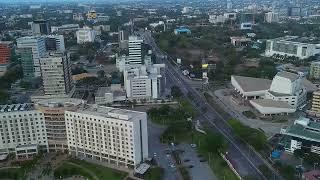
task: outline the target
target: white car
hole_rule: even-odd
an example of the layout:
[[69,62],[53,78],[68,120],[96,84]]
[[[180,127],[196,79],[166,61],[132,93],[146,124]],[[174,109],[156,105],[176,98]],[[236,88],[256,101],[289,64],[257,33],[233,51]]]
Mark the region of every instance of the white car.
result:
[[189,145],[193,148],[196,148],[198,146],[195,144],[191,144]]

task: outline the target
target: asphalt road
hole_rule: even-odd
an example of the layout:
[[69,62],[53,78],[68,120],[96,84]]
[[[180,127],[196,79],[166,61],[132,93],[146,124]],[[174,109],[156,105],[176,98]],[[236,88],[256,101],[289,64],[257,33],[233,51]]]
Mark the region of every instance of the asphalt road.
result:
[[[185,78],[177,67],[171,64],[171,62],[165,58],[161,58],[164,60],[162,62],[166,64],[166,75],[167,79],[171,79],[172,82],[176,82],[175,85],[179,86],[181,90],[185,95],[190,94],[194,97],[191,99],[189,98],[190,102],[193,103],[194,107],[202,113],[201,119],[209,124],[213,131],[221,133],[226,139],[229,143],[228,156],[234,163],[237,170],[241,176],[245,176],[249,175],[254,176],[260,179],[267,179],[261,172],[258,168],[261,165],[267,165],[273,173],[273,179],[282,179],[266,161],[263,157],[246,144],[241,141],[234,133],[230,127],[226,122],[229,117],[224,117],[220,114],[208,103],[203,95],[186,83]],[[144,37],[146,43],[147,43],[153,47],[153,51],[157,57],[162,57],[166,56],[157,46],[154,40],[149,32],[143,32],[139,33]],[[208,110],[206,112],[202,112],[202,108],[206,108]]]

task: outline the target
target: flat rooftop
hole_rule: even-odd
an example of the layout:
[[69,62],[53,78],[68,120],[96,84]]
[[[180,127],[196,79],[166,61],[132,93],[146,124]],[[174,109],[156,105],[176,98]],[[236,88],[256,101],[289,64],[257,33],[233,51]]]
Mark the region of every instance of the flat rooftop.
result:
[[36,103],[38,105],[44,107],[62,107],[69,106],[77,106],[85,103],[85,101],[81,99],[71,98],[50,98],[52,99],[48,99],[42,100]]
[[292,108],[287,102],[281,101],[277,101],[269,99],[257,99],[253,100],[250,100],[250,101],[255,103],[263,107],[268,107],[279,108],[283,108],[292,109]]
[[272,40],[287,42],[301,43],[310,44],[320,44],[320,39],[315,37],[309,38],[311,37],[307,37],[291,36],[284,36],[286,37],[282,37],[274,39]]
[[71,112],[75,112],[90,115],[100,116],[108,118],[113,118],[128,121],[133,121],[141,119],[141,116],[143,116],[147,114],[145,112],[141,112],[123,109],[110,107],[103,106],[99,106],[94,104],[95,105],[84,105],[84,106],[73,111]]
[[257,78],[241,76],[237,76],[233,75],[232,77],[233,77],[245,92],[255,91],[268,90],[270,88],[272,81],[268,79]]
[[34,104],[28,103],[24,103],[26,104],[16,104],[4,105],[0,105],[0,113],[12,112],[19,111],[26,111],[35,110]]
[[304,126],[300,124],[295,124],[291,126],[287,127],[286,131],[284,134],[300,138],[312,141],[320,142],[320,123],[310,122],[307,127]]

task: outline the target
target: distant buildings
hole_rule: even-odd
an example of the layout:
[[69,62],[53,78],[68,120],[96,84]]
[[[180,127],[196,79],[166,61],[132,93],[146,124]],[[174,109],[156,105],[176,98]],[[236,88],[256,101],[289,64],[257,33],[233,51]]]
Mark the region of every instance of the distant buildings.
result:
[[132,66],[125,69],[124,74],[124,84],[128,100],[129,99],[137,99],[139,100],[143,99],[147,100],[156,99],[160,97],[161,77],[162,77],[161,72],[161,68],[163,68],[166,66],[163,64],[153,64],[155,65],[148,66],[142,65],[144,66]]
[[307,83],[303,82],[308,80],[302,78],[298,75],[290,72],[281,71],[274,77],[272,81],[265,79],[247,77],[237,76],[231,76],[231,82],[236,91],[243,97],[246,99],[252,99],[248,102],[259,112],[264,115],[282,114],[287,113],[291,113],[295,112],[298,107],[303,106],[306,101],[308,89],[306,87]]
[[70,55],[68,53],[62,52],[49,52],[48,54],[42,57],[40,61],[41,67],[44,95],[50,96],[61,95],[67,95],[72,90],[73,86],[71,71]]
[[318,61],[316,62],[311,62],[310,69],[309,77],[310,79],[319,80],[320,78],[320,62]]
[[222,15],[209,15],[209,22],[214,24],[223,23],[225,22],[225,17]]
[[269,12],[265,13],[265,21],[268,23],[275,23],[279,22],[279,13],[272,12]]
[[67,133],[69,154],[82,158],[89,158],[97,161],[106,162],[118,166],[135,167],[146,159],[147,159],[149,154],[148,149],[147,118],[146,113],[95,105],[87,105],[82,108],[66,111],[65,116]]
[[94,42],[95,40],[96,35],[96,31],[88,27],[82,27],[84,28],[80,29],[76,32],[77,38],[77,42],[78,44],[82,44],[88,42]]
[[73,16],[73,20],[78,21],[83,21],[84,19],[84,17],[83,17],[82,13],[74,13]]
[[192,9],[192,7],[183,7],[182,12],[181,10],[182,14],[186,14],[191,13]]
[[53,26],[51,27],[51,31],[52,33],[61,32],[65,32],[76,31],[80,28],[79,25],[80,24],[64,24],[66,25],[58,26]]
[[45,36],[45,40],[46,48],[47,51],[57,51],[64,52],[65,50],[64,36],[62,35],[47,35],[49,36]]
[[187,28],[183,27],[178,27],[180,28],[174,29],[174,33],[175,35],[182,34],[191,34],[191,30]]
[[120,30],[118,34],[119,46],[120,49],[128,49],[128,43],[129,37],[128,33],[124,30]]
[[[27,78],[28,77],[40,77],[41,75],[40,62],[40,57],[44,55],[46,51],[45,40],[45,38],[40,36],[31,36],[27,37],[17,38],[17,47],[22,50],[19,50],[21,57],[22,67],[25,71],[24,72]],[[33,68],[33,70],[30,69],[31,65],[30,58],[32,58]]]
[[45,121],[43,114],[35,109],[33,104],[14,104],[10,105],[4,105],[0,106],[0,133],[0,149],[2,153],[15,153],[17,159],[30,159],[34,157],[39,151],[48,151],[48,143],[46,130]]
[[295,120],[293,125],[287,126],[282,128],[280,132],[280,133],[284,135],[284,137],[280,142],[280,144],[284,146],[284,149],[288,152],[293,153],[295,150],[300,149],[308,150],[308,151],[313,153],[320,154],[320,133],[319,135],[320,127],[320,123],[318,122],[312,121],[308,118],[300,117],[299,119]]
[[267,40],[266,44],[266,48],[265,55],[269,57],[274,56],[272,55],[292,56],[297,57],[300,59],[305,59],[320,53],[320,46],[319,41],[316,41],[316,39],[307,38],[305,37],[290,36],[286,36],[284,37],[268,40]]
[[239,47],[244,46],[248,46],[251,42],[251,38],[243,37],[230,37],[231,43],[233,46]]
[[253,26],[254,25],[250,22],[245,22],[240,24],[240,29],[243,30],[252,30]]
[[48,35],[50,32],[50,28],[48,22],[45,20],[36,20],[32,22],[31,27],[31,28],[33,35]]

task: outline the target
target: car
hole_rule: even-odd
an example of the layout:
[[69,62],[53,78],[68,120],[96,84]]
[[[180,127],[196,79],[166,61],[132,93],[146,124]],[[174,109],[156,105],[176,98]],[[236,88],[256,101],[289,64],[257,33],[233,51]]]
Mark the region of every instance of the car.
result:
[[208,160],[204,159],[200,159],[200,162],[206,162]]
[[195,144],[191,144],[189,145],[193,148],[196,148],[198,146]]
[[156,157],[157,155],[156,151],[155,153],[154,151],[153,156]]
[[192,165],[188,165],[190,166],[186,166],[191,169],[191,168],[195,167]]
[[189,159],[185,159],[184,162],[189,162],[190,160]]
[[175,168],[176,167],[173,163],[171,164],[170,165],[171,168]]

